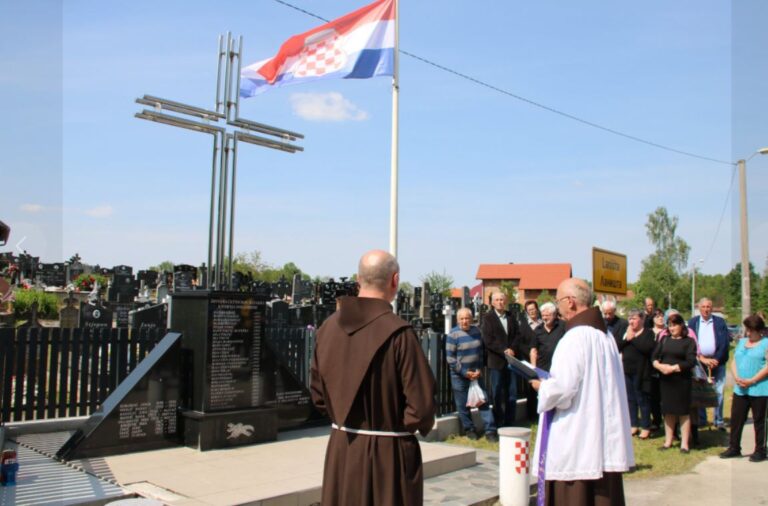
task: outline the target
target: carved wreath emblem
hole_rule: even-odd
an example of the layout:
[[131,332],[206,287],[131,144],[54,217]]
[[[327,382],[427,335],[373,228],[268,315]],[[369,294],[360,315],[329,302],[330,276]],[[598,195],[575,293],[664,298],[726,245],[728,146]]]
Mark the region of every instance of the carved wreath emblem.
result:
[[252,425],[245,425],[242,423],[232,424],[234,423],[227,423],[227,439],[235,439],[241,436],[249,437],[253,434],[254,428]]

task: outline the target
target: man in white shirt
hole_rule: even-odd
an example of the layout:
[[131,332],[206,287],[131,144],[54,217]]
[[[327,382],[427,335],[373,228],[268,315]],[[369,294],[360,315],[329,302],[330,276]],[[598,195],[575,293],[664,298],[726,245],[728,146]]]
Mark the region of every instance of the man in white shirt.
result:
[[[567,322],[566,333],[555,350],[549,379],[530,382],[538,391],[540,420],[534,462],[540,463],[542,445],[547,447],[544,456],[545,498],[547,506],[586,504],[620,506],[625,504],[623,488],[622,473],[635,466],[623,369],[615,341],[607,335],[605,323],[598,308],[590,306],[593,296],[586,282],[572,277],[562,282],[557,291],[557,303],[560,313]],[[547,412],[552,410],[551,423],[547,429]]]

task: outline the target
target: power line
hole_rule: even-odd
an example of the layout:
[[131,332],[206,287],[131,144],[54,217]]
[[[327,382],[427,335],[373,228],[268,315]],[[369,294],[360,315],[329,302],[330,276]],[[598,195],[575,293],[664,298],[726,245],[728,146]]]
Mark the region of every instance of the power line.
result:
[[[515,99],[557,115],[626,139],[671,152],[698,159],[726,165],[735,165],[731,162],[717,159],[678,149],[638,137],[576,116],[524,97],[509,91],[435,62],[428,59],[400,49],[400,53],[456,76]],[[275,2],[327,23],[329,20],[283,0],[274,0]]]
[[704,262],[705,264],[713,250],[716,243],[717,239],[720,229],[727,207],[728,202],[732,193],[736,172],[736,166],[734,166],[732,172],[731,181],[726,197],[718,224],[711,244],[706,256],[704,258]]

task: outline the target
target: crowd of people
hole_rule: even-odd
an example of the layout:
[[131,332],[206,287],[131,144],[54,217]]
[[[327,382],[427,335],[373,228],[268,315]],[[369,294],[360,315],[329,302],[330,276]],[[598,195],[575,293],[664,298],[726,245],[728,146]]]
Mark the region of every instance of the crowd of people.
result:
[[[613,302],[604,302],[600,308],[592,306],[593,294],[584,279],[568,278],[559,285],[554,302],[538,305],[530,300],[519,317],[508,312],[506,295],[498,291],[491,296],[492,307],[475,327],[470,309],[458,311],[458,324],[446,337],[446,353],[459,418],[468,436],[479,438],[467,405],[472,396],[483,420],[483,437],[497,442],[497,426],[515,424],[518,379],[508,366],[507,356],[528,360],[543,373],[527,383],[529,399],[535,399],[539,420],[534,460],[541,504],[625,504],[622,475],[635,465],[632,437],[647,439],[663,421],[665,433],[663,449],[670,449],[678,427],[681,451],[687,453],[695,439],[695,426],[707,424],[706,411],[693,408],[692,383],[696,368],[706,369],[716,390],[714,424],[725,431],[722,406],[729,341],[724,320],[712,314],[712,301],[703,298],[699,304],[700,315],[686,322],[678,312],[660,312],[650,299],[643,310],[630,311],[627,321],[618,317]],[[359,296],[340,297],[338,310],[318,329],[311,369],[311,393],[314,406],[332,420],[323,476],[322,499],[323,504],[421,504],[423,499],[423,470],[417,432],[426,436],[434,426],[436,411],[434,378],[412,327],[393,313],[391,305],[399,287],[399,266],[394,255],[375,249],[362,256],[358,268]],[[754,314],[743,321],[747,335],[737,343],[730,371],[736,383],[731,412],[730,447],[720,455],[724,458],[741,457],[741,434],[750,408],[755,422],[755,448],[749,460],[758,462],[766,459],[765,422],[768,399],[768,341],[764,319]],[[490,392],[485,391],[483,373],[489,374]]]

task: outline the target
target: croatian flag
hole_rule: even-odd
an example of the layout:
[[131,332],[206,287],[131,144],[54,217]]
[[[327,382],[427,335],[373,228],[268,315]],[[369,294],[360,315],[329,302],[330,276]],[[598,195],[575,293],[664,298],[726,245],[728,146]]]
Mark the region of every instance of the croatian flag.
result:
[[288,39],[274,57],[249,65],[241,70],[240,97],[249,97],[262,93],[274,87],[304,83],[322,79],[342,78],[347,79],[362,79],[380,76],[393,75],[395,35],[395,0],[378,0],[373,3],[326,24]]

